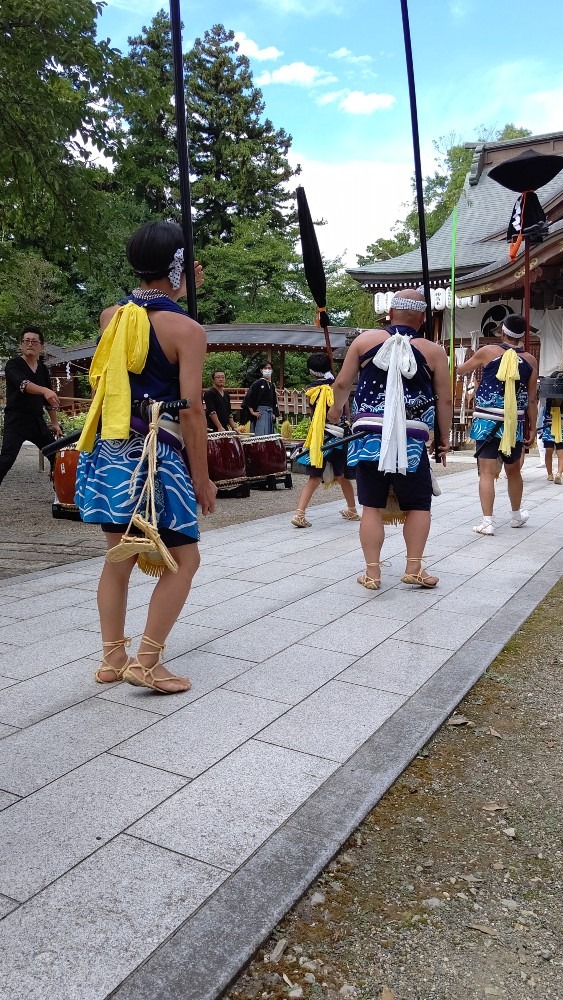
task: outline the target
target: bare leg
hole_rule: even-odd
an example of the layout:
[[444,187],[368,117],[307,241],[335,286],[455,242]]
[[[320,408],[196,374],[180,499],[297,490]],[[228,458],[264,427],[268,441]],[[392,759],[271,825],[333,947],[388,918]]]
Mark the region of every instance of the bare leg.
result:
[[309,476],[307,481],[300,494],[297,506],[296,513],[292,522],[298,527],[303,527],[310,526],[310,521],[300,525],[296,523],[296,519],[304,519],[304,515],[311,498],[321,482],[320,477]]
[[512,511],[516,512],[520,510],[522,500],[523,488],[523,482],[521,472],[521,467],[518,461],[510,465],[505,465],[507,480],[507,487]]
[[[553,470],[553,457],[554,447],[547,445],[545,448],[545,465],[548,477],[552,476]],[[559,459],[559,453],[558,454],[558,461]]]
[[366,566],[365,575],[379,582],[381,574],[379,566],[382,548],[385,536],[381,509],[364,506],[359,532],[360,541],[365,559]]
[[[132,558],[116,563],[105,562],[100,578],[97,595],[102,640],[108,644],[124,637],[129,579],[136,560]],[[106,653],[105,657],[106,661],[117,668],[123,667],[129,659],[123,645]],[[113,671],[100,669],[98,678],[103,682],[115,681],[116,677]],[[106,539],[108,550],[117,545],[121,540],[121,534],[107,534]]]
[[560,476],[563,475],[563,449],[558,449],[557,452],[558,475]]
[[[200,564],[199,548],[195,543],[182,546],[171,548],[170,552],[178,564],[178,572],[174,574],[167,570],[163,573],[155,587],[149,606],[144,635],[163,647],[187,599],[193,578]],[[191,684],[187,678],[177,678],[161,664],[157,664],[161,653],[143,639],[139,647],[143,667],[148,668],[155,666],[153,677],[156,681],[174,678],[162,686],[161,690],[165,693],[175,693],[188,690]],[[132,670],[136,677],[142,678],[142,671],[133,665]]]
[[497,459],[479,459],[479,496],[483,514],[492,518],[495,495],[495,480],[497,472]]
[[356,502],[353,487],[351,481],[342,476],[336,478],[341,488],[348,509],[355,512],[356,510]]
[[412,510],[407,513],[403,528],[403,535],[406,547],[406,562],[405,575],[415,576],[433,586],[437,584],[439,578],[431,576],[422,569],[422,558],[430,530],[431,522],[431,516],[430,511]]

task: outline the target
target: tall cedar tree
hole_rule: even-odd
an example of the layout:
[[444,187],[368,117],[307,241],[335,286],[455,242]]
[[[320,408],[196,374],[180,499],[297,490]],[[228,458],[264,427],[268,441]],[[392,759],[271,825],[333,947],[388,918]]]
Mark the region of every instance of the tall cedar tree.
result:
[[148,28],[144,27],[141,35],[128,39],[130,50],[125,60],[126,90],[121,108],[115,110],[124,118],[127,138],[119,155],[115,176],[117,184],[130,197],[146,205],[149,214],[179,219],[178,165],[173,97],[173,76],[170,22],[168,15],[162,10],[156,14]]
[[185,57],[187,89],[188,126],[190,137],[190,165],[193,176],[192,197],[195,212],[194,227],[197,245],[202,248],[210,240],[228,240],[232,237],[234,217],[254,219],[268,215],[272,229],[284,232],[287,226],[288,203],[293,196],[285,186],[294,174],[286,158],[293,138],[282,129],[276,130],[268,118],[262,119],[265,107],[261,91],[254,87],[249,60],[240,53],[232,31],[227,31],[223,25],[216,25],[201,38],[196,39],[193,49]]

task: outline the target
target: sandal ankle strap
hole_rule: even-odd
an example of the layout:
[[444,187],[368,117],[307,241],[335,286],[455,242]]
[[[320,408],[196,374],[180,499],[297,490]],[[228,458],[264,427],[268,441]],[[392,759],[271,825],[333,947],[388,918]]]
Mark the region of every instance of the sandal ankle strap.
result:
[[104,649],[109,648],[110,652],[122,646],[127,649],[130,645],[132,640],[131,637],[124,637],[120,639],[112,641],[103,641],[102,645]]

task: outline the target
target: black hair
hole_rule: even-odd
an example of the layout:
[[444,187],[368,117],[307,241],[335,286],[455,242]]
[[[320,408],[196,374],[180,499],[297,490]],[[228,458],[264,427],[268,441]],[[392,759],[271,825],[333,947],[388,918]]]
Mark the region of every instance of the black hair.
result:
[[508,335],[515,339],[524,337],[526,330],[526,319],[521,315],[517,314],[513,314],[506,317],[503,321],[503,325]]
[[181,226],[174,222],[154,221],[145,223],[130,238],[126,247],[126,253],[128,261],[135,272],[141,279],[149,283],[168,276],[170,266],[177,250],[184,247],[184,236]]
[[307,360],[307,366],[309,370],[323,374],[330,372],[331,368],[330,360],[327,354],[323,352],[316,352],[309,356]]
[[225,372],[224,368],[220,368],[222,369],[217,369],[212,372],[212,379],[214,379],[216,375],[216,374],[220,373],[225,374]]
[[44,336],[41,330],[36,326],[32,325],[28,325],[23,328],[20,337],[20,343],[27,332],[37,335],[42,345],[44,345]]

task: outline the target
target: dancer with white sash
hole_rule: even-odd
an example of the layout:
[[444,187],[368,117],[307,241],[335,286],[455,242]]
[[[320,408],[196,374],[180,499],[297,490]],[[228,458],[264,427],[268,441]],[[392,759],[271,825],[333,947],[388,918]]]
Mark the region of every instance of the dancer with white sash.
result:
[[[528,519],[529,513],[521,508],[523,486],[521,462],[524,445],[529,446],[535,441],[537,416],[537,363],[534,357],[518,345],[525,337],[526,322],[523,316],[515,314],[506,317],[501,329],[502,343],[483,346],[467,361],[457,368],[457,375],[464,376],[480,367],[484,368],[476,396],[470,437],[476,441],[476,457],[479,462],[479,494],[483,518],[472,530],[487,537],[495,534],[493,511],[495,496],[495,484],[500,460],[504,465],[512,511],[510,525],[515,528],[522,527]],[[525,426],[526,414],[529,420],[527,430]]]
[[369,590],[380,589],[381,550],[384,540],[385,511],[391,487],[397,499],[406,547],[406,568],[401,582],[425,588],[435,587],[439,579],[423,570],[423,554],[430,527],[430,509],[433,489],[427,447],[437,407],[438,424],[441,429],[439,452],[444,462],[449,445],[449,429],[451,422],[451,391],[447,358],[442,346],[425,339],[419,332],[427,307],[422,294],[414,289],[404,289],[394,295],[390,310],[390,325],[384,330],[366,330],[352,342],[340,373],[334,383],[334,405],[328,413],[328,420],[337,423],[357,373],[359,377],[355,398],[357,410],[353,426],[354,432],[365,429],[366,435],[349,442],[348,465],[356,466],[358,499],[363,506],[360,538],[367,568],[357,581]]

